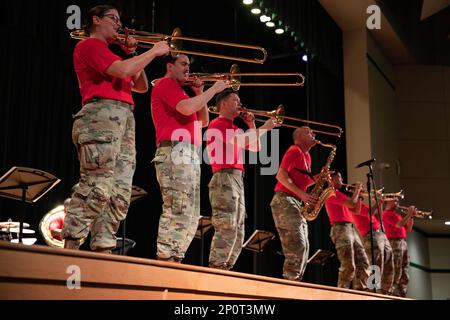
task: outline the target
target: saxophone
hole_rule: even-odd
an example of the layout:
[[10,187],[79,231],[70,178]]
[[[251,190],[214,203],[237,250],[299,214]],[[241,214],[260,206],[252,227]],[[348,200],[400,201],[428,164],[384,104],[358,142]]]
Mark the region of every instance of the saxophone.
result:
[[336,153],[336,146],[332,144],[325,144],[320,141],[316,140],[316,143],[324,147],[330,148],[332,149],[327,159],[325,166],[323,166],[320,172],[317,180],[314,187],[310,193],[311,196],[315,196],[319,199],[315,205],[305,202],[301,213],[307,221],[312,221],[316,219],[322,207],[327,199],[331,196],[335,194],[333,186],[326,187],[328,171]]

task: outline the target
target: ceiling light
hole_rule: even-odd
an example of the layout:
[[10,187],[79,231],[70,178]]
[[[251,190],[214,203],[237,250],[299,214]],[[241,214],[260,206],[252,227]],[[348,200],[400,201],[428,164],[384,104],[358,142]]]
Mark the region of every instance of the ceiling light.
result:
[[258,8],[253,8],[252,10],[251,8],[251,13],[255,14],[256,15],[261,13],[261,10]]
[[307,54],[305,54],[302,56],[302,60],[305,62],[309,61],[308,60],[308,58]]
[[445,225],[450,225],[450,221],[445,221]]
[[248,5],[249,5],[253,3],[253,0],[243,0],[243,4]]
[[271,28],[275,26],[275,23],[271,21],[267,22],[266,21],[266,26]]
[[277,28],[275,31],[276,34],[283,34],[284,33],[284,29],[280,28]]
[[272,19],[271,18],[265,15],[261,15],[260,17],[260,21],[263,23],[268,22]]

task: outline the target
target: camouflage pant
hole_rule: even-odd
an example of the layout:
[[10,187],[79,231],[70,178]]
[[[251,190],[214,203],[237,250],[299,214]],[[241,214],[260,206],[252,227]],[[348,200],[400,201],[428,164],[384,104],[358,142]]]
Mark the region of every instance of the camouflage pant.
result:
[[74,117],[72,136],[73,142],[77,149],[80,165],[80,181],[72,188],[72,199],[67,209],[67,214],[64,221],[63,237],[79,239],[87,236],[90,229],[91,233],[91,250],[107,250],[116,247],[116,234],[121,220],[125,219],[128,209],[131,195],[132,179],[135,169],[135,122],[133,114],[129,105],[113,100],[100,100],[96,102],[86,104]]
[[394,273],[393,294],[402,297],[406,297],[407,290],[407,286],[409,281],[409,272],[410,256],[409,258],[407,243],[405,239],[388,239],[391,245],[393,250],[394,260]]
[[211,245],[209,260],[209,265],[231,269],[234,265],[242,249],[244,239],[245,225],[244,225],[246,214],[245,207],[244,186],[242,174],[238,169],[234,174],[222,171],[219,171],[214,174],[209,184],[209,194],[212,210],[212,222],[215,232]]
[[334,223],[331,227],[330,237],[335,245],[340,264],[338,280],[338,287],[343,288],[350,288],[350,284],[353,284],[353,289],[358,290],[365,290],[367,287],[368,272],[369,262],[359,235],[354,226],[353,223]]
[[282,192],[276,192],[271,202],[272,215],[279,235],[283,251],[285,258],[283,270],[283,278],[290,280],[301,281],[306,268],[309,252],[308,227],[306,220],[301,213],[302,207],[301,202],[294,197]]
[[[380,268],[381,278],[381,293],[389,294],[392,292],[392,288],[394,272],[394,268],[393,251],[391,246],[385,234],[379,229],[373,231],[373,249],[375,264]],[[371,244],[370,233],[363,238],[364,245],[370,264],[372,264]]]
[[156,151],[155,158],[151,161],[155,163],[157,179],[159,183],[163,201],[162,213],[160,217],[157,244],[157,258],[166,259],[174,258],[180,261],[182,260],[196,232],[200,215],[200,168],[198,150],[192,144],[183,142],[173,147],[159,147]]

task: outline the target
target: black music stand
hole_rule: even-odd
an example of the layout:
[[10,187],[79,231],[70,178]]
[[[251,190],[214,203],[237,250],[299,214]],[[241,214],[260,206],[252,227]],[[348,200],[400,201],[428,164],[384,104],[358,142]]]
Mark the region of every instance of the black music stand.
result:
[[263,230],[255,230],[254,232],[248,240],[244,243],[243,248],[252,251],[259,253],[261,253],[264,249],[264,248],[267,244],[267,243],[275,238],[275,236],[272,232]]
[[210,216],[200,216],[198,226],[194,237],[201,240],[201,248],[200,250],[201,252],[200,263],[202,267],[204,264],[204,237],[212,228],[213,227],[212,223],[211,218]]
[[[117,240],[121,243],[120,248],[116,247],[113,251],[118,253],[119,251],[121,255],[126,255],[127,252],[135,246],[136,242],[130,239],[126,239],[126,217],[123,221],[122,226],[122,238]],[[148,194],[145,190],[137,186],[132,186],[132,190],[130,202],[130,207],[134,204],[135,204],[147,196]]]
[[13,167],[0,178],[0,196],[20,201],[23,203],[23,211],[20,220],[20,226],[18,242],[22,243],[23,226],[26,213],[26,203],[35,203],[61,181],[61,180],[50,174],[41,170],[24,167]]
[[262,255],[258,255],[258,253],[262,253],[264,249],[268,242],[275,238],[275,236],[272,232],[263,230],[255,230],[248,240],[243,244],[243,248],[254,252],[253,258],[254,264],[254,271],[256,274],[260,274],[259,267],[262,263]]
[[335,254],[335,253],[325,250],[319,249],[308,259],[307,264],[308,265],[317,265],[324,266],[326,262],[328,262],[330,258],[332,258]]

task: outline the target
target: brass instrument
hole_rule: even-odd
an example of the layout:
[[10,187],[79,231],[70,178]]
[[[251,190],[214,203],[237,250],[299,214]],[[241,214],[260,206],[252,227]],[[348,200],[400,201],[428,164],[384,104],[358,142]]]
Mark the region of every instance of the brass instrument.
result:
[[[424,211],[416,210],[416,212],[414,216],[412,217],[417,218],[421,218],[421,219],[425,218],[432,219],[432,217],[433,211]],[[408,208],[409,207],[401,206],[397,206],[397,208],[400,212],[400,214],[404,216],[407,214]]]
[[[124,28],[124,33],[120,33],[116,39],[119,44],[123,45],[130,34],[138,41],[138,47],[147,48],[151,48],[156,43],[160,41],[168,41],[170,46],[170,52],[174,57],[178,54],[194,55],[222,59],[254,63],[263,64],[267,57],[267,53],[264,48],[256,46],[219,41],[185,37],[181,36],[181,28],[175,28],[171,35],[138,31],[132,29]],[[181,49],[181,42],[184,41],[201,43],[238,48],[247,49],[259,52],[262,56],[258,58],[248,58],[215,54],[203,52],[189,51]],[[75,30],[70,33],[70,36],[74,39],[82,40],[88,37],[83,30]]]
[[[299,128],[303,126],[299,125],[295,125],[285,124],[284,120],[288,119],[289,120],[301,122],[329,127],[336,129],[336,132],[328,131],[324,131],[315,129],[311,129],[312,132],[335,136],[340,137],[343,131],[339,126],[308,120],[292,117],[285,116],[284,106],[280,104],[277,109],[271,111],[257,110],[244,108],[240,108],[239,111],[244,113],[247,112],[253,113],[256,116],[261,116],[271,118],[275,118],[276,120],[281,126],[293,128]],[[209,112],[215,114],[219,114],[216,105],[208,108]],[[265,122],[266,120],[255,118],[255,121]]]
[[[347,189],[345,190],[350,191],[349,189],[354,189],[355,187],[355,185],[349,184],[341,184]],[[363,188],[360,192],[360,195],[365,196],[367,197],[369,193],[368,192],[367,190]],[[384,191],[384,186],[383,188],[377,190],[377,193],[382,193],[383,189]],[[371,190],[372,198],[374,195],[374,190]]]
[[404,198],[404,195],[403,190],[398,191],[400,192],[394,193],[383,193],[382,195],[382,199],[384,202],[389,201],[399,200]]
[[330,166],[335,156],[336,152],[336,146],[332,144],[325,144],[320,141],[316,140],[316,144],[332,149],[327,159],[325,166],[323,166],[319,174],[316,182],[310,194],[312,196],[316,196],[318,199],[317,203],[314,205],[305,202],[301,213],[307,221],[312,221],[316,219],[322,207],[327,199],[331,196],[335,194],[334,186],[325,187],[328,183],[327,177],[329,173]]
[[[229,73],[190,73],[185,84],[189,85],[196,80],[200,80],[206,84],[204,85],[212,85],[213,82],[221,81],[229,81],[233,90],[238,91],[241,86],[250,86],[254,87],[265,86],[304,86],[305,78],[301,73],[241,73],[238,64],[232,64],[231,68]],[[241,77],[249,77],[247,76],[262,77],[266,77],[270,76],[282,78],[292,78],[294,82],[241,82]]]
[[[61,233],[63,222],[65,215],[64,206],[60,205],[50,211],[44,215],[39,224],[39,230],[45,241],[49,246],[57,248],[64,248],[64,242]],[[87,238],[85,237],[81,239],[81,245]],[[55,226],[60,226],[61,228],[55,228]]]

